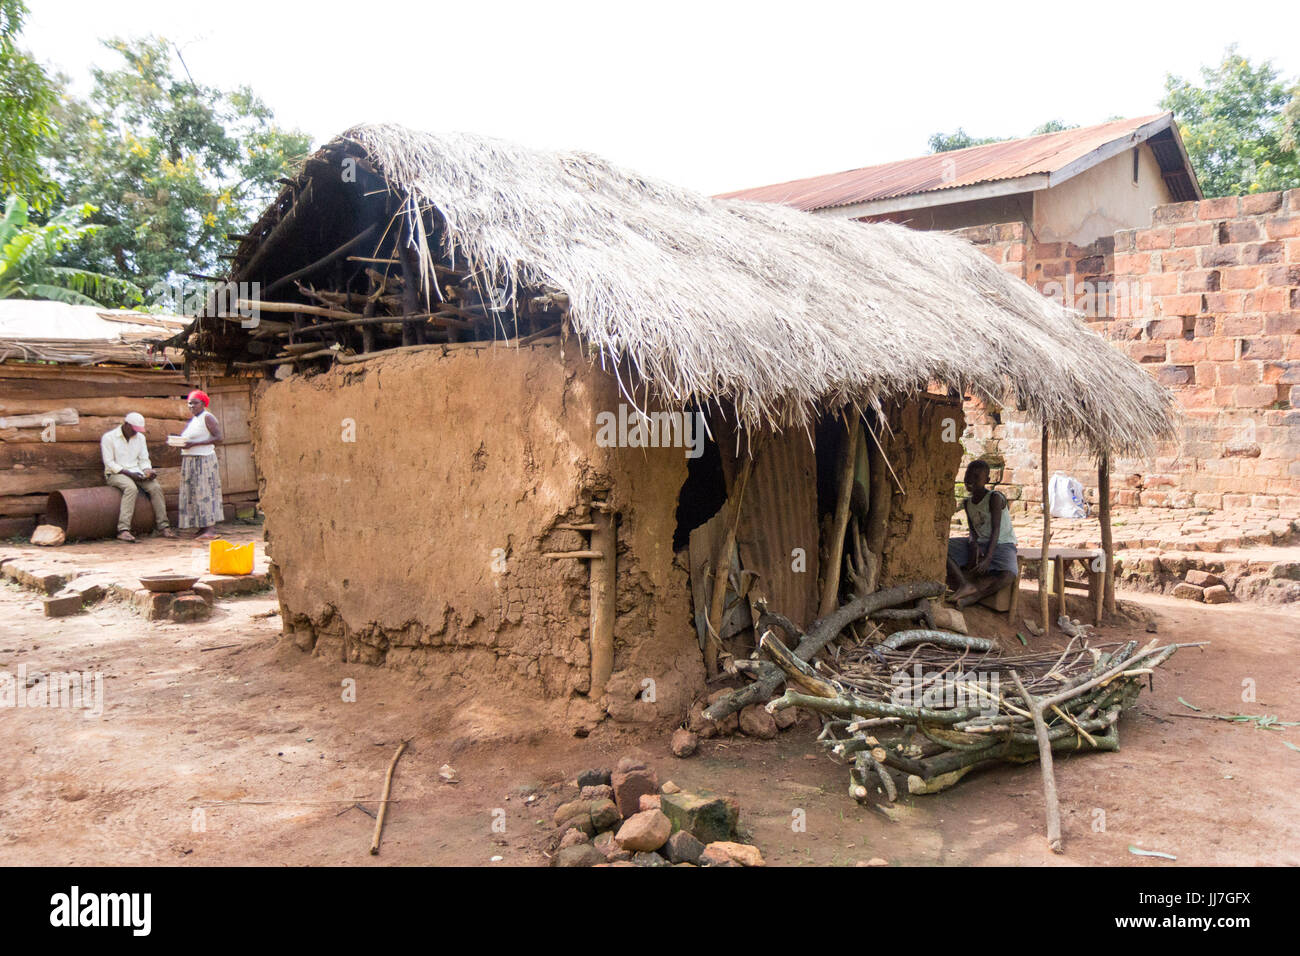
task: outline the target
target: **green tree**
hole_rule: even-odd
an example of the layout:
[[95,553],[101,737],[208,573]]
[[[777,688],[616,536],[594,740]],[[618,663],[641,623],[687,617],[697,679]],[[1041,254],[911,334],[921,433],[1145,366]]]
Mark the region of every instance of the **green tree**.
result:
[[1300,184],[1300,165],[1296,150],[1295,122],[1300,119],[1300,106],[1291,106],[1297,95],[1294,84],[1288,84],[1268,61],[1255,65],[1230,45],[1218,67],[1203,67],[1200,87],[1172,74],[1166,76],[1166,94],[1159,105],[1174,112],[1187,151],[1206,197],[1237,195],[1290,188]]
[[953,151],[981,145],[1004,141],[1010,137],[987,137],[979,138],[971,136],[961,126],[952,133],[935,132],[929,139],[928,144],[931,152],[935,153]]
[[277,126],[271,110],[249,89],[222,90],[192,81],[165,39],[149,38],[105,42],[126,61],[120,69],[92,71],[93,89],[85,101],[66,95],[55,117],[62,134],[54,154],[55,174],[65,195],[74,202],[89,202],[98,207],[92,222],[101,227],[82,240],[66,264],[127,279],[155,299],[160,285],[187,273],[213,273],[219,269],[219,254],[229,246],[226,233],[240,232],[276,193],[276,179],[286,174],[310,147],[307,135]]
[[10,195],[0,220],[0,299],[45,299],[84,305],[104,305],[123,301],[138,302],[141,296],[133,284],[116,277],[56,264],[56,259],[64,248],[93,234],[98,227],[82,221],[95,212],[93,205],[66,209],[53,215],[45,224],[30,223],[28,205],[20,196]]
[[[931,153],[945,152],[1010,140],[1016,137],[973,137],[959,126],[954,133],[935,133],[929,139],[929,146]],[[1059,120],[1052,119],[1033,129],[1028,135],[1033,136],[1077,128],[1077,124],[1068,125]]]
[[47,209],[56,197],[55,185],[41,164],[40,158],[53,130],[51,115],[58,101],[56,88],[40,65],[17,47],[17,38],[27,13],[22,0],[0,0],[0,195],[17,192],[30,197],[34,208]]

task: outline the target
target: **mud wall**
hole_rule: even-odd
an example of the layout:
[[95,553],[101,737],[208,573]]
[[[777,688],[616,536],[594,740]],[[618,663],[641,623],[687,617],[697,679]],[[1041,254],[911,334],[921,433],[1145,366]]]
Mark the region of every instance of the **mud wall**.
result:
[[892,410],[889,417],[891,432],[885,443],[885,452],[904,490],[894,490],[881,573],[881,587],[922,579],[941,581],[945,579],[948,534],[952,515],[956,509],[955,488],[962,456],[963,409],[959,401],[928,394]]
[[[585,734],[603,720],[650,722],[678,719],[703,685],[703,666],[691,623],[687,572],[673,565],[674,510],[687,467],[682,448],[598,448],[596,414],[618,409],[621,400],[613,377],[591,367],[571,343],[562,359],[560,347],[437,350],[389,357],[271,385],[257,403],[254,432],[269,552],[276,571],[287,639],[319,656],[403,668],[492,715],[522,708],[551,727]],[[588,571],[584,560],[542,558],[543,552],[587,548],[585,533],[555,530],[555,525],[583,521],[592,498],[603,498],[619,513],[615,671],[602,700],[590,700]]]

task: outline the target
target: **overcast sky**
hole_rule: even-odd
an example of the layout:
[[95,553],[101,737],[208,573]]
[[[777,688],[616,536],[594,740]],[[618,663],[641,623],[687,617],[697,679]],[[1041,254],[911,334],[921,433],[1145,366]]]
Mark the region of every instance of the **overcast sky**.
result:
[[633,169],[711,193],[861,166],[926,153],[929,134],[962,126],[975,135],[1021,135],[1050,118],[1082,125],[1157,112],[1166,72],[1195,77],[1233,42],[1252,60],[1269,59],[1290,78],[1300,74],[1300,2],[1180,3],[997,4],[794,0],[779,3],[658,0],[652,3],[467,0],[463,2],[230,0],[201,4],[175,0],[27,0],[31,11],[23,42],[40,60],[71,75],[78,89],[87,89],[89,64],[111,65],[117,58],[98,45],[101,38],[156,33],[175,41],[196,81],[226,87],[247,83],[269,103],[283,124],[303,128],[319,143],[359,121],[394,120],[419,129],[474,131],[541,147],[587,149]]

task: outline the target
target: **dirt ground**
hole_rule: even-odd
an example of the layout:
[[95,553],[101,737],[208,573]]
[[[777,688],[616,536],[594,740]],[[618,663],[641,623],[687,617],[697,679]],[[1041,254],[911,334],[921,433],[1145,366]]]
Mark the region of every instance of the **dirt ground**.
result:
[[[0,865],[185,864],[542,865],[552,811],[564,793],[551,788],[590,766],[609,766],[625,753],[648,758],[662,779],[736,796],[742,823],[772,865],[847,865],[876,856],[898,865],[1038,864],[1138,866],[1300,864],[1300,750],[1300,727],[1279,731],[1197,718],[1178,698],[1214,713],[1269,714],[1300,721],[1300,610],[1234,604],[1210,607],[1149,595],[1124,595],[1154,614],[1161,640],[1212,640],[1209,648],[1181,650],[1156,676],[1155,687],[1121,723],[1122,751],[1057,760],[1067,854],[1056,858],[1046,850],[1038,766],[1007,767],[969,777],[944,794],[902,798],[890,815],[855,804],[846,794],[847,770],[819,752],[809,720],[773,740],[704,741],[698,756],[680,761],[668,755],[666,734],[631,745],[546,735],[507,723],[489,700],[439,698],[391,670],[323,661],[277,645],[279,618],[258,616],[277,607],[271,595],[227,600],[202,624],[149,623],[111,601],[70,619],[44,619],[38,596],[7,583],[0,588],[0,672],[101,671],[105,675],[103,715],[89,720],[74,709],[0,709]],[[353,801],[376,798],[398,741],[412,740],[399,765],[381,856],[367,853],[375,821]],[[1150,639],[1142,624],[1103,628],[1101,640]],[[1129,845],[1174,854],[1177,863],[1129,854]],[[458,784],[440,783],[437,770],[446,762],[456,769]],[[1243,681],[1254,681],[1256,701],[1243,704]],[[355,702],[344,701],[344,679],[355,680]]]

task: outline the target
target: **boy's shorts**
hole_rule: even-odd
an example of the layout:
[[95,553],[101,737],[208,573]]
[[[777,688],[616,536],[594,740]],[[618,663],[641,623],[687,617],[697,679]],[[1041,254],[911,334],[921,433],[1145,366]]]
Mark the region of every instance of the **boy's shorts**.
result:
[[[1017,552],[1017,544],[1008,542],[995,545],[989,567],[989,573],[999,573],[1003,572],[1018,573]],[[948,545],[948,556],[961,568],[965,569],[971,557],[971,540],[968,536],[950,538]],[[985,546],[986,542],[981,542],[981,547]]]

